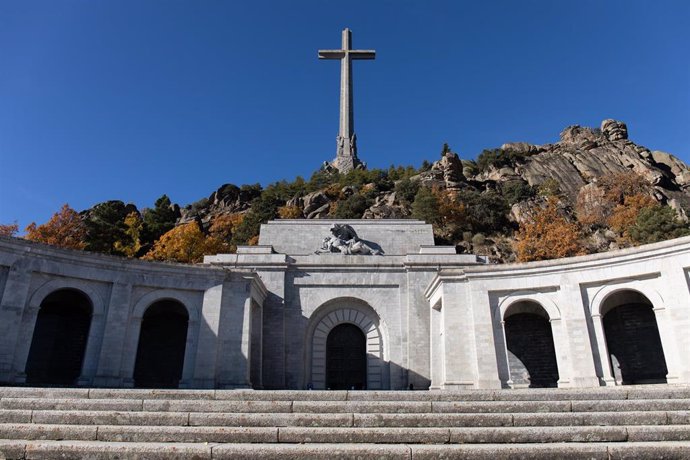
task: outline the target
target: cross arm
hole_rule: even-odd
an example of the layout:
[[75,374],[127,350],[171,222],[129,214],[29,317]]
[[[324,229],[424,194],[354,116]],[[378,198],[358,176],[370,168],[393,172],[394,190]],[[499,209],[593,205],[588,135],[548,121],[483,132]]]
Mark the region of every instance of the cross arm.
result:
[[342,50],[319,50],[318,53],[318,58],[321,59],[342,59],[346,53]]
[[350,55],[351,59],[370,60],[376,59],[375,58],[375,50],[352,50],[347,52]]

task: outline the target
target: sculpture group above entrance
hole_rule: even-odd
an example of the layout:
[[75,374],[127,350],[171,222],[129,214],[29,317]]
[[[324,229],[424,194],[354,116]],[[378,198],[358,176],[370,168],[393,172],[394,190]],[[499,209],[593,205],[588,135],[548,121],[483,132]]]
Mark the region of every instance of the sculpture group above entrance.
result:
[[331,236],[324,237],[321,247],[315,251],[316,254],[329,253],[333,253],[367,255],[381,255],[383,251],[372,247],[358,237],[356,232],[350,225],[344,224],[335,224],[330,228]]

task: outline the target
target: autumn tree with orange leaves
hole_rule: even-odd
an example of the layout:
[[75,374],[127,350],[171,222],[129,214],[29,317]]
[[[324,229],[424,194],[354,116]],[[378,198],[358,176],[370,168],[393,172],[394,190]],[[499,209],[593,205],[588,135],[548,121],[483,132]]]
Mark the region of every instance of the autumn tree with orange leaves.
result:
[[64,204],[59,212],[55,213],[47,223],[40,225],[33,223],[26,227],[25,239],[59,247],[73,249],[84,249],[86,245],[85,241],[86,231],[84,224],[80,215],[73,209],[68,204]]
[[552,259],[580,255],[585,253],[580,243],[581,231],[577,224],[570,222],[559,210],[557,197],[549,197],[546,206],[535,214],[531,220],[521,224],[516,236],[515,248],[518,261],[523,262]]
[[209,235],[204,233],[198,222],[192,222],[178,226],[167,232],[158,239],[151,250],[141,258],[148,260],[168,261],[186,263],[200,263],[205,255],[234,252],[235,246],[230,243],[233,231],[242,221],[242,215],[231,214],[217,217],[209,229]]
[[0,224],[0,236],[11,237],[15,236],[19,229],[18,224],[14,223],[15,224]]

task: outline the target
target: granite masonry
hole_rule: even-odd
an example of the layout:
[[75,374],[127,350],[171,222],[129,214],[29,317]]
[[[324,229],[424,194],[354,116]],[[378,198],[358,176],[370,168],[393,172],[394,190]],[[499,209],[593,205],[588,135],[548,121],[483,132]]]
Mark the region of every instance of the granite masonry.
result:
[[90,387],[236,388],[273,389],[487,389],[533,387],[591,387],[641,383],[690,383],[690,324],[690,237],[609,253],[525,264],[490,265],[478,256],[456,253],[453,247],[434,246],[431,226],[415,220],[276,220],[262,226],[258,246],[239,247],[237,253],[207,256],[203,264],[193,266],[139,261],[55,248],[12,238],[0,238],[0,382],[4,384],[71,385]]

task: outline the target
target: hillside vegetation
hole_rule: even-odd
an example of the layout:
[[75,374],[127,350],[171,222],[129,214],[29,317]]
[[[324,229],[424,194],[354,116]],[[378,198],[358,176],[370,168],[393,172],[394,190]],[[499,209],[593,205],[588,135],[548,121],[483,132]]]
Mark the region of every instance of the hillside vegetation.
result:
[[[664,240],[690,234],[687,215],[690,210],[690,168],[672,155],[642,147],[629,140],[625,123],[606,119],[598,130],[574,125],[563,130],[558,143],[541,145],[511,142],[479,154],[476,160],[463,160],[444,143],[438,161],[422,163],[421,167],[393,166],[387,169],[354,170],[344,175],[334,171],[316,170],[308,180],[281,181],[268,186],[224,184],[208,197],[181,208],[164,195],[150,208],[141,210],[117,200],[105,202],[79,213],[66,205],[46,223],[28,225],[25,238],[58,246],[146,259],[194,263],[202,261],[203,255],[235,251],[238,245],[257,244],[260,225],[272,219],[357,219],[416,218],[432,224],[437,244],[454,245],[459,253],[469,252],[489,256],[493,262],[531,261],[593,253]],[[13,235],[18,231],[17,225],[2,225],[0,234]]]

